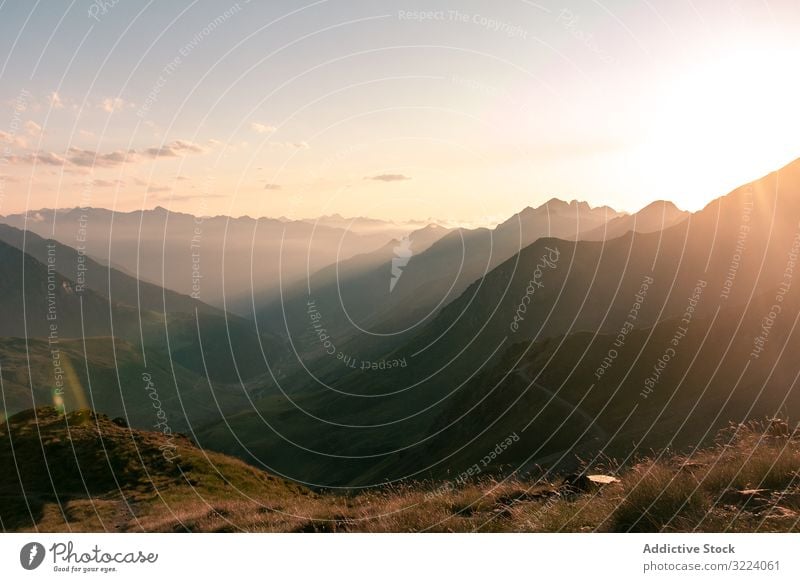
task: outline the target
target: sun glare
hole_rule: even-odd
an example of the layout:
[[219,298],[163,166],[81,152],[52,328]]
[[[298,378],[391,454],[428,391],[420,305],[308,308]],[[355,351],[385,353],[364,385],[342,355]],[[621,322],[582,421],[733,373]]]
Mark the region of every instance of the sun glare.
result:
[[[738,50],[715,61],[698,64],[683,77],[669,80],[669,90],[664,91],[655,98],[649,134],[643,153],[643,162],[651,167],[672,167],[685,184],[670,195],[681,206],[688,209],[699,209],[707,199],[727,193],[714,190],[721,176],[731,188],[777,168],[800,155],[800,118],[797,114],[797,105],[800,101],[800,78],[795,74],[800,57],[797,51],[775,50]],[[706,192],[703,200],[692,192]]]

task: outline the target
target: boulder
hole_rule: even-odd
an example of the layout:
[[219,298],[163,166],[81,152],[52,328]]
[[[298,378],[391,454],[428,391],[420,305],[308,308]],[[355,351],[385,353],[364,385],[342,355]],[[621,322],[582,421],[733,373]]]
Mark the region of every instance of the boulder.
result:
[[564,486],[581,491],[590,491],[620,482],[620,480],[614,476],[601,474],[584,474],[576,474],[565,476]]

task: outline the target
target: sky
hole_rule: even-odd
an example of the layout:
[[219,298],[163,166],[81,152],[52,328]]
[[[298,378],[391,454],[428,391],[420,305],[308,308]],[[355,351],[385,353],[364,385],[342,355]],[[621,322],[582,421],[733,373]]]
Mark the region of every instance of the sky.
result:
[[609,0],[407,1],[368,0],[174,1],[161,3],[128,0],[8,1],[0,3],[0,215],[57,207],[92,206],[128,211],[159,206],[190,213],[305,218],[335,213],[400,221],[434,219],[472,225],[491,224],[554,197],[632,212],[657,199],[670,199],[683,209],[698,210],[711,200],[800,157],[800,75],[800,5],[794,0]]

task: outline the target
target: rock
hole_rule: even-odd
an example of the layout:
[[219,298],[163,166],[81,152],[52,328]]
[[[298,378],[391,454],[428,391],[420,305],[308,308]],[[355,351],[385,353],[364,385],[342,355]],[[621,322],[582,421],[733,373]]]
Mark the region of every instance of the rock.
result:
[[618,483],[621,481],[617,478],[609,475],[596,474],[592,475],[588,475],[587,478],[592,484],[600,486],[605,485],[609,485],[614,483]]
[[620,482],[618,478],[609,475],[597,474],[578,474],[576,475],[570,475],[565,478],[564,485],[570,488],[582,491],[589,491]]

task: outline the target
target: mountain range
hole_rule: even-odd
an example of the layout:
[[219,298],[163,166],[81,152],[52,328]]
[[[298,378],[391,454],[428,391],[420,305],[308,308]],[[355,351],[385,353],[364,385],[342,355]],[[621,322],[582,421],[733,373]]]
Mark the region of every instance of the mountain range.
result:
[[[660,231],[633,232],[602,241],[540,238],[470,284],[458,297],[437,311],[409,340],[388,346],[369,334],[338,345],[331,356],[318,341],[316,357],[283,393],[279,389],[223,426],[208,426],[200,441],[315,485],[363,485],[449,473],[475,455],[487,441],[523,428],[525,418],[534,428],[509,458],[510,463],[573,461],[576,452],[609,450],[624,457],[640,446],[661,446],[710,435],[730,420],[747,418],[753,413],[797,412],[796,404],[787,391],[795,371],[784,357],[798,311],[792,276],[798,249],[800,160],[717,199],[698,212]],[[757,353],[739,383],[736,377],[760,343],[768,344],[763,354]],[[786,305],[780,319],[764,330],[764,319],[773,320],[776,302]],[[682,404],[658,414],[678,388]],[[308,314],[303,314],[309,344],[316,341]],[[708,422],[682,423],[675,419],[689,413]],[[593,375],[605,363],[616,371]],[[628,431],[624,420],[633,413],[635,421]],[[552,361],[542,357],[552,349]]]
[[[321,270],[302,283],[286,289],[280,297],[257,314],[258,323],[276,332],[298,337],[308,325],[303,314],[311,301],[322,315],[327,331],[342,341],[366,331],[377,334],[373,339],[383,348],[400,344],[414,335],[446,305],[463,294],[467,287],[538,239],[549,236],[569,240],[595,239],[599,229],[609,224],[609,234],[631,230],[648,233],[658,229],[661,224],[673,225],[686,218],[687,214],[667,203],[654,203],[633,216],[623,215],[607,207],[591,208],[588,204],[575,201],[568,203],[553,199],[536,208],[527,208],[492,229],[458,229],[450,231],[429,227],[410,234],[408,248],[402,248],[402,241],[395,241],[372,253],[366,253]],[[654,221],[653,209],[659,207],[659,222]]]
[[[513,434],[518,437],[493,470],[508,466],[525,475],[541,467],[573,471],[577,457],[631,459],[644,448],[697,446],[730,421],[797,410],[791,354],[800,306],[793,269],[800,249],[800,160],[717,199],[691,215],[662,200],[632,215],[555,198],[536,208],[527,208],[491,229],[451,229],[433,224],[411,231],[393,231],[363,218],[349,231],[336,216],[316,224],[217,217],[200,221],[217,243],[209,279],[225,276],[225,299],[211,305],[165,283],[185,277],[168,261],[191,259],[181,247],[195,217],[156,211],[122,216],[118,244],[117,215],[92,210],[88,229],[105,224],[92,252],[66,243],[80,219],[73,210],[36,218],[40,231],[56,216],[60,243],[10,225],[0,227],[3,290],[0,363],[11,412],[54,403],[48,383],[53,365],[48,314],[55,304],[61,353],[74,369],[70,381],[81,389],[66,392],[66,410],[92,405],[99,413],[127,417],[132,426],[148,427],[147,384],[164,389],[163,405],[167,415],[203,449],[230,454],[271,474],[314,488],[358,488],[413,479],[444,479],[467,468],[481,452]],[[225,225],[230,223],[248,274],[227,278]],[[280,244],[288,234],[302,253],[289,259],[292,275],[283,278]],[[227,290],[251,304],[252,320],[230,314]],[[250,266],[261,291],[249,288]],[[140,220],[150,237],[137,241]],[[221,279],[215,297],[223,299]]]
[[254,219],[249,217],[201,216],[172,212],[158,208],[137,212],[116,212],[99,208],[78,208],[63,210],[44,209],[0,218],[0,222],[76,248],[94,259],[140,279],[241,315],[251,314],[253,302],[261,303],[277,296],[281,285],[289,285],[327,265],[383,246],[395,231],[375,230],[359,234],[357,230],[318,224],[302,220]]

